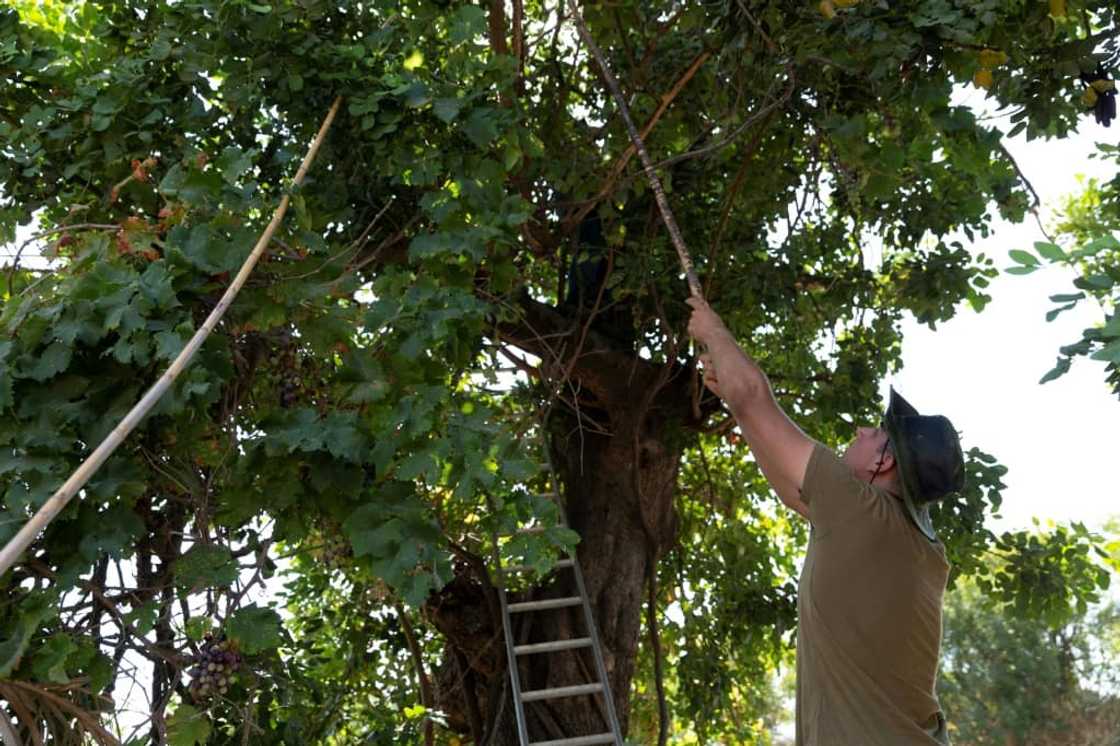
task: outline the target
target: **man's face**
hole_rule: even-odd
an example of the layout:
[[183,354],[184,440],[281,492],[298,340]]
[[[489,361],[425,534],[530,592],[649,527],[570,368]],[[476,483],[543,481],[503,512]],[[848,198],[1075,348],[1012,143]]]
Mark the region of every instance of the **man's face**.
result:
[[859,427],[855,438],[843,454],[842,459],[858,476],[865,479],[874,473],[888,441],[886,429],[875,427]]

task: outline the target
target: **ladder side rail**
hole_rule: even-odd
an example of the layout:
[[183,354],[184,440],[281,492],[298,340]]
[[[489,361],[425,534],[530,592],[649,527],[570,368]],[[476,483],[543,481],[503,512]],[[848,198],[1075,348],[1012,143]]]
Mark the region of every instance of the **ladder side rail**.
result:
[[598,673],[603,686],[602,695],[605,701],[609,720],[608,726],[614,736],[616,746],[624,746],[621,735],[621,728],[616,712],[613,697],[602,651],[602,643],[593,616],[580,565],[573,554],[573,569],[579,593],[583,602],[582,606],[589,637],[592,641],[592,647]]
[[498,589],[509,670],[519,739],[521,746],[530,746],[523,702],[521,696],[521,690],[518,661],[518,656],[515,654],[511,619],[509,611],[505,586],[505,580],[498,553],[497,543],[495,540],[494,558],[496,565],[498,577]]

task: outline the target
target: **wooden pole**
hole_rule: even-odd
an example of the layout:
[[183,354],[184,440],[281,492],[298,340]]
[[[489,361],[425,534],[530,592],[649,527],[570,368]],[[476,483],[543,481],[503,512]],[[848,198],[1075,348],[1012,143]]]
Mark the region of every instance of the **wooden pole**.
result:
[[[195,354],[221,319],[248,278],[283,219],[290,201],[290,195],[284,194],[269,223],[232,282],[206,320],[160,378],[92,453],[7,544],[0,551],[0,576],[4,575],[38,535],[68,503],[148,413],[190,363]],[[292,183],[297,186],[302,183],[340,107],[342,96],[334,100]]]
[[582,40],[590,50],[610,91],[618,106],[632,143],[643,165],[644,171],[655,197],[658,208],[676,250],[692,296],[703,299],[703,291],[695,271],[692,260],[676,222],[660,181],[641,136],[632,118],[619,84],[609,69],[602,52],[592,37],[574,0],[570,0],[568,4]]

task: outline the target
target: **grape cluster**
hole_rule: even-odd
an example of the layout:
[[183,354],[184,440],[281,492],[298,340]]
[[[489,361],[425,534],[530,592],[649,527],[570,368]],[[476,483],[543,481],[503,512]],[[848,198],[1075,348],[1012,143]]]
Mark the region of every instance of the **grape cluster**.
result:
[[321,559],[327,566],[333,569],[337,569],[343,567],[348,564],[348,560],[352,557],[352,552],[350,544],[346,537],[338,534],[333,534],[328,537],[321,551]]
[[190,692],[196,701],[215,695],[224,695],[231,683],[235,673],[241,662],[241,657],[234,644],[230,640],[217,641],[208,636],[190,672],[191,677]]
[[349,566],[353,557],[351,545],[338,524],[331,521],[323,521],[308,534],[309,552],[312,558],[319,562],[328,569],[337,570]]

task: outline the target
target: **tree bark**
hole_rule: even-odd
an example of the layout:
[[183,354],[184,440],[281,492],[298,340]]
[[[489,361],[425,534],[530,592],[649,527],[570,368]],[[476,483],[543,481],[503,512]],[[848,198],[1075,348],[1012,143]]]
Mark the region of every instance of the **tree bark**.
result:
[[[568,525],[580,535],[578,557],[602,645],[615,707],[625,733],[628,721],[630,691],[642,629],[646,585],[658,559],[673,545],[678,524],[673,501],[681,457],[687,440],[684,430],[695,425],[691,405],[691,379],[684,367],[654,364],[633,354],[614,349],[593,333],[585,336],[587,348],[564,360],[552,360],[528,338],[518,339],[515,330],[504,330],[504,336],[545,359],[541,367],[551,372],[568,371],[583,393],[573,406],[554,408],[547,427],[552,459],[562,490]],[[470,734],[469,701],[472,696],[490,730],[498,730],[487,744],[518,744],[512,699],[501,679],[508,679],[501,621],[490,612],[483,585],[465,571],[428,603],[427,615],[452,648],[436,676],[436,704],[448,714],[451,728]],[[532,741],[609,731],[601,698],[586,696],[526,704],[526,715]],[[518,663],[522,690],[588,683],[598,680],[593,654],[588,650],[524,656]],[[514,615],[516,644],[551,641],[587,635],[580,608],[573,608]],[[551,581],[535,588],[529,597],[535,599],[577,595],[573,573],[560,569]],[[529,305],[530,327],[557,347],[559,323],[551,308]],[[462,671],[462,661],[469,661],[469,671]],[[566,342],[580,336],[577,328]]]

